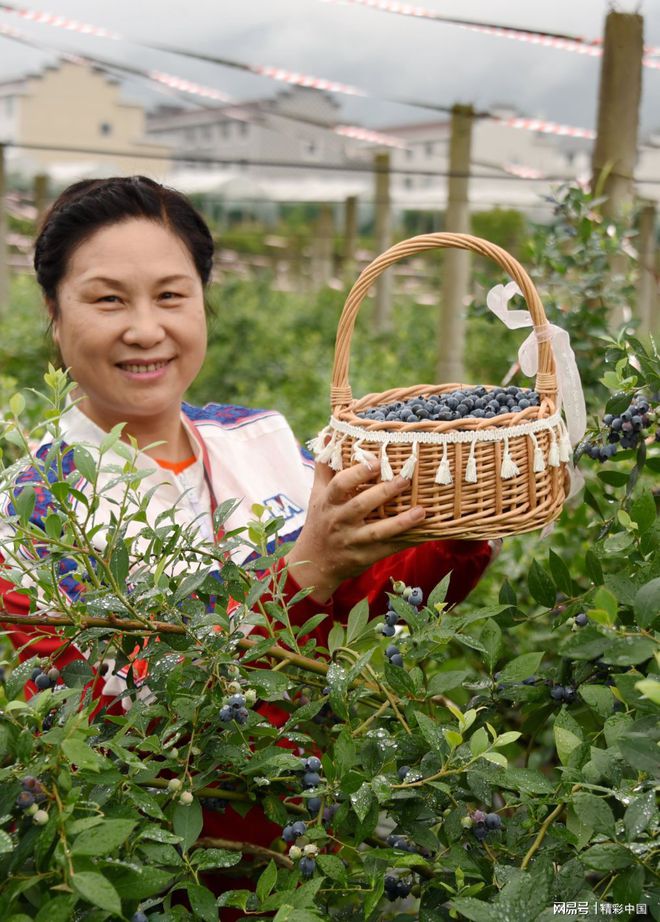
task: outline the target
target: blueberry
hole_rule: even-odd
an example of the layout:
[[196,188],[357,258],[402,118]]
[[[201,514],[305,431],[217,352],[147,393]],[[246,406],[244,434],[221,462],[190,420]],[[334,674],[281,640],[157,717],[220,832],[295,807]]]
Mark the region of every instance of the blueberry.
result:
[[39,690],[43,690],[47,689],[51,687],[51,681],[45,673],[42,673],[36,677],[35,682],[36,685]]
[[410,770],[410,766],[404,765],[399,768],[397,772],[399,780],[403,782]]
[[316,787],[320,782],[320,775],[316,772],[306,772],[303,777],[302,782],[304,787],[307,788]]
[[568,703],[573,702],[576,697],[576,689],[570,686],[564,686],[564,700]]
[[244,696],[240,694],[234,694],[229,698],[227,703],[229,707],[237,709],[241,708],[245,706],[246,700]]
[[488,834],[488,830],[484,825],[480,824],[473,827],[473,833],[476,838],[480,841],[485,840]]
[[397,892],[399,897],[403,898],[407,897],[410,893],[412,889],[412,882],[408,881],[404,881],[400,880],[397,886]]
[[485,824],[486,828],[491,830],[500,829],[502,824],[501,819],[498,814],[494,813],[488,813],[485,817]]
[[32,670],[31,675],[31,679],[34,683],[38,677],[43,674],[43,670],[40,668],[36,668]]
[[234,718],[239,725],[244,725],[248,720],[249,716],[249,712],[247,708],[243,707],[234,710]]
[[396,654],[390,658],[390,664],[397,667],[403,667],[403,658],[401,654]]
[[36,777],[32,776],[25,776],[22,781],[22,786],[24,790],[34,790],[38,787],[39,783]]
[[399,615],[392,611],[385,614],[385,623],[389,626],[394,627],[399,621]]
[[537,681],[535,676],[531,676],[521,681],[523,682],[521,684],[530,686],[535,685],[536,681]]
[[411,592],[408,600],[411,605],[416,606],[421,605],[423,601],[423,593],[420,587],[414,587]]
[[148,917],[145,913],[141,911],[136,911],[133,915],[130,922],[148,922]]
[[585,626],[589,621],[589,619],[585,612],[581,612],[575,616],[575,624],[581,627]]
[[564,688],[560,685],[555,685],[550,690],[550,695],[552,699],[556,701],[560,701],[564,700]]
[[288,824],[290,825],[285,826],[281,834],[283,841],[289,844],[293,843],[297,837],[293,830],[293,824]]
[[383,624],[380,629],[381,633],[385,636],[391,637],[395,635],[396,631],[394,626],[390,624]]
[[396,645],[391,644],[385,649],[385,654],[389,659],[394,655],[398,654],[400,651]]
[[316,865],[314,859],[307,857],[303,857],[300,861],[299,866],[301,874],[303,878],[308,879],[312,877],[314,873]]
[[305,760],[304,766],[307,771],[314,772],[318,772],[321,770],[322,766],[321,760],[315,756],[311,756]]
[[226,705],[221,708],[219,714],[219,719],[223,722],[228,722],[232,720],[234,716],[234,713],[232,708]]
[[296,838],[305,835],[307,830],[307,826],[304,821],[300,820],[295,822],[291,825],[291,830],[292,834],[294,834]]
[[321,807],[322,802],[321,798],[317,797],[313,797],[306,800],[306,805],[310,815],[315,816],[317,815]]
[[24,810],[32,806],[35,802],[35,797],[31,792],[27,790],[22,790],[18,795],[16,799],[16,805],[19,809]]

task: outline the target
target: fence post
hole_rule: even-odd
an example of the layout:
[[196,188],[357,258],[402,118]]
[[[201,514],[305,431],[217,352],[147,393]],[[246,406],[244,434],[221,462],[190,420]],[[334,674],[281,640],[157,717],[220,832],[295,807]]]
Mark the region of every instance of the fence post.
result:
[[[390,156],[388,152],[382,152],[375,155],[374,159],[375,181],[375,243],[377,255],[388,249],[391,244],[391,209],[390,186]],[[373,320],[374,330],[378,333],[391,331],[392,319],[392,279],[390,270],[386,270],[376,281],[376,288]]]
[[638,240],[639,270],[637,293],[637,305],[639,320],[639,332],[643,334],[657,333],[659,324],[658,297],[658,282],[656,236],[656,227],[657,211],[655,203],[647,203],[641,210],[639,220],[639,236]]
[[344,222],[343,272],[342,270],[345,285],[352,285],[356,270],[357,218],[357,196],[350,196],[345,199]]
[[[464,380],[464,350],[466,301],[469,291],[471,254],[467,250],[448,249],[444,251],[442,299],[438,328],[437,382],[460,383]],[[472,106],[454,105],[452,109],[449,160],[448,192],[445,229],[449,233],[470,233],[469,195],[469,184],[472,132],[474,113]]]
[[334,224],[332,208],[329,204],[323,204],[318,218],[315,225],[314,237],[312,241],[311,269],[312,283],[313,290],[317,290],[327,285],[332,277],[333,263]]
[[8,245],[7,239],[8,231],[6,204],[7,185],[6,180],[5,157],[5,146],[0,143],[0,317],[7,314],[9,307],[10,287]]
[[33,182],[33,192],[34,204],[37,212],[36,223],[38,229],[40,228],[47,209],[49,189],[48,188],[48,176],[45,174],[35,174]]
[[[598,103],[597,133],[592,156],[592,188],[607,197],[603,207],[603,214],[613,220],[622,221],[631,220],[634,200],[634,171],[637,155],[639,108],[641,95],[643,44],[643,19],[639,14],[610,11],[606,17]],[[619,275],[626,272],[627,258],[623,254],[612,261],[611,275]],[[614,330],[626,320],[620,307],[612,312],[609,321]]]

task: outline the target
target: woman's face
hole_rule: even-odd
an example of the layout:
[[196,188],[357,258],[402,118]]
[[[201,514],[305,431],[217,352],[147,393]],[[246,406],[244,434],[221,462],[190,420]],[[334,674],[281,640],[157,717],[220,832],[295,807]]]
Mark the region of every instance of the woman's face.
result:
[[58,288],[58,308],[53,323],[53,335],[66,366],[88,399],[81,403],[81,409],[105,431],[122,420],[131,424],[131,433],[137,436],[140,424],[147,430],[179,413],[181,399],[201,368],[206,350],[206,323],[202,283],[187,247],[181,239],[158,222],[132,218],[99,230],[72,253],[65,275]]

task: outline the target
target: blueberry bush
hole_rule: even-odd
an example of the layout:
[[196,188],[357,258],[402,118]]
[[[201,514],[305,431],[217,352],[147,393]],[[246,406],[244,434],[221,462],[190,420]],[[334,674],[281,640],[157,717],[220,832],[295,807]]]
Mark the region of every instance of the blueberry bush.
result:
[[[93,515],[98,465],[84,445],[58,449],[56,426],[69,385],[63,373],[49,369],[41,397],[25,390],[19,365],[4,382],[0,487],[14,496],[16,541],[3,540],[4,574],[32,600],[32,621],[59,625],[66,644],[75,644],[87,657],[57,668],[47,656],[18,662],[6,641],[0,648],[0,919],[7,922],[216,921],[227,908],[248,919],[305,922],[313,920],[547,922],[558,914],[660,919],[657,805],[660,729],[660,563],[657,500],[660,359],[650,338],[608,335],[593,300],[608,295],[583,268],[620,238],[599,225],[590,201],[571,192],[562,202],[538,262],[551,312],[575,304],[570,320],[586,377],[590,427],[576,458],[587,485],[549,534],[506,538],[502,551],[470,598],[454,610],[445,605],[446,580],[428,595],[395,579],[382,609],[359,603],[344,624],[333,625],[326,650],[308,637],[320,618],[293,628],[278,579],[268,575],[287,546],[268,549],[281,523],[255,506],[250,527],[210,547],[167,515],[148,525],[132,448],[115,430],[105,443],[122,451],[125,464],[113,472],[125,491],[100,552],[92,529],[71,510],[70,462],[89,483],[76,499]],[[54,505],[39,527],[31,522],[34,494],[17,486],[21,464],[47,424],[57,445],[41,462]],[[97,714],[91,697],[92,663],[103,673],[105,660],[128,671],[122,706]],[[387,375],[396,386],[405,344],[422,329],[403,313],[399,339],[379,368],[374,347],[361,373]],[[267,848],[231,832],[255,804],[279,829]],[[286,348],[268,364],[245,353],[242,382],[257,368],[271,383],[286,372]],[[304,325],[297,340],[319,350],[336,317]],[[65,561],[85,590],[73,601],[60,589],[58,563]],[[297,416],[299,434],[310,436],[326,412],[309,406]],[[227,556],[235,543],[251,545],[252,560],[240,568]],[[304,362],[309,396],[328,372]],[[222,818],[222,836],[209,835],[203,821],[210,813]],[[284,714],[279,729],[266,719],[264,710],[276,707]],[[49,554],[21,555],[18,544],[47,550]],[[267,636],[246,635],[245,624],[259,626]],[[23,686],[30,679],[38,692],[27,701]],[[229,347],[216,337],[216,358]],[[219,525],[231,506],[216,511]],[[284,323],[284,340],[297,331]],[[283,403],[296,401],[284,386]]]

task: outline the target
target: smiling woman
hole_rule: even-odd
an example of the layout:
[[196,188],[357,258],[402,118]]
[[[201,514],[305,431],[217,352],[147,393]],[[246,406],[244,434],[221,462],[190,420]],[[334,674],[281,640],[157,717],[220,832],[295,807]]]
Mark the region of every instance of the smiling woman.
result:
[[[35,249],[35,269],[52,322],[52,333],[76,387],[61,424],[65,444],[83,443],[97,449],[112,428],[124,422],[123,439],[133,438],[141,451],[136,464],[149,473],[139,484],[145,496],[149,492],[148,516],[154,524],[162,512],[176,508],[177,522],[195,528],[203,539],[214,541],[213,512],[220,501],[241,500],[224,524],[228,531],[244,529],[256,503],[284,521],[280,540],[293,545],[277,567],[287,567],[283,592],[293,603],[288,614],[298,626],[320,612],[327,617],[311,634],[325,648],[333,620],[343,620],[355,603],[364,598],[385,608],[392,577],[420,587],[424,595],[451,570],[448,603],[460,601],[473,588],[492,556],[487,542],[451,541],[407,547],[406,532],[424,516],[417,506],[376,523],[365,521],[372,511],[410,486],[402,477],[376,484],[376,465],[366,461],[336,473],[301,451],[286,420],[278,412],[217,404],[197,408],[181,402],[204,362],[206,346],[205,289],[211,274],[213,242],[206,224],[183,196],[142,176],[80,182],[64,192],[49,211]],[[55,669],[83,655],[52,629],[26,630],[5,626],[22,659],[42,655]],[[233,813],[205,815],[205,833],[268,845],[280,832],[255,806],[245,818]],[[131,708],[124,675],[98,669],[90,691],[105,713]],[[101,554],[116,500],[111,471],[105,483],[97,482],[99,502],[93,529]],[[0,578],[0,605],[13,614],[26,613],[26,597]],[[42,484],[33,515],[34,525],[42,529],[51,502]],[[0,515],[13,516],[12,496],[0,497]],[[47,435],[37,455],[41,462],[47,457],[52,437]],[[233,551],[237,564],[244,564],[249,551],[239,546]],[[261,712],[274,723],[287,718],[267,708]],[[79,583],[62,581],[63,592],[80,592]],[[123,466],[122,456],[108,452],[107,460]],[[0,526],[0,555],[4,544],[8,526]],[[297,602],[302,587],[312,591]],[[82,474],[76,488],[86,489]],[[37,690],[29,681],[27,693]]]

